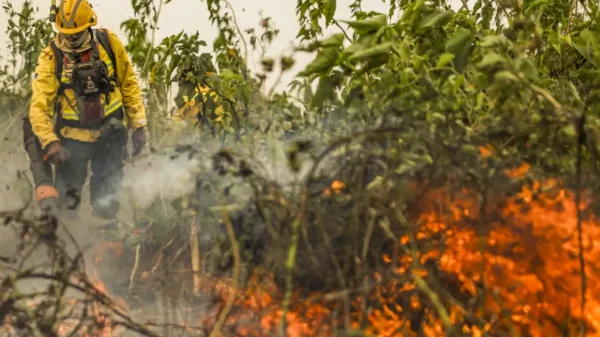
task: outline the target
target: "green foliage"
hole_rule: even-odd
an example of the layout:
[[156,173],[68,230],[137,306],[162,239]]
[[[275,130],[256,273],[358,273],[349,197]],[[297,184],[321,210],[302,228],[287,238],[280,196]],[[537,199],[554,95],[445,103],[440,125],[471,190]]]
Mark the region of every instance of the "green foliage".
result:
[[[589,30],[589,22],[574,14],[565,13],[558,3],[544,3],[544,12],[532,12],[539,3],[519,5],[504,3],[511,8],[511,12],[491,10],[488,3],[478,1],[472,9],[464,7],[455,13],[442,3],[419,1],[403,4],[400,21],[388,23],[384,14],[377,14],[360,20],[343,21],[354,38],[348,46],[343,45],[343,34],[336,34],[317,42],[317,56],[299,75],[318,81],[313,107],[329,101],[329,112],[337,111],[341,93],[350,117],[372,124],[385,115],[392,113],[413,123],[426,123],[433,146],[455,146],[466,141],[478,146],[488,144],[503,149],[512,157],[544,164],[546,172],[559,172],[572,166],[564,166],[572,157],[572,152],[557,150],[573,143],[574,138],[556,137],[551,130],[562,129],[566,121],[566,110],[581,115],[586,101],[590,104],[598,86],[586,74],[596,73],[598,61],[595,57],[596,35]],[[509,23],[492,28],[486,25],[485,20],[494,15]],[[569,20],[570,32],[554,27],[557,20],[565,25]],[[530,152],[520,150],[543,144],[547,149]],[[541,111],[543,118],[538,116],[518,111]],[[576,92],[577,100],[562,100]],[[575,80],[570,85],[565,80],[565,75]],[[557,12],[567,15],[559,21]],[[588,63],[582,67],[582,56]]]
[[20,11],[15,9],[10,1],[5,1],[1,7],[6,16],[8,26],[5,32],[9,39],[4,45],[6,49],[0,49],[4,53],[8,54],[0,69],[0,114],[13,114],[27,103],[31,91],[29,83],[34,72],[39,54],[49,41],[52,35],[52,28],[50,23],[44,20],[35,19],[38,10],[33,7],[31,1],[25,1]]

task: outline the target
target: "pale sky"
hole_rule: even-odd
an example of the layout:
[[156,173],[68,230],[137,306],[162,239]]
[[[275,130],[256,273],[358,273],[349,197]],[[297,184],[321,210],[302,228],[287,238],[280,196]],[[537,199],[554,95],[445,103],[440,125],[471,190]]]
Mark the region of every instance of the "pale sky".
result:
[[[284,52],[288,50],[294,40],[298,30],[298,26],[295,13],[296,0],[229,0],[235,11],[241,30],[252,27],[259,29],[259,13],[262,9],[264,16],[273,18],[275,26],[280,29],[280,34],[268,51],[268,55],[277,59]],[[163,7],[156,37],[157,42],[167,36],[178,33],[182,30],[192,33],[199,31],[201,38],[207,42],[207,46],[204,51],[210,51],[212,42],[216,36],[216,29],[210,24],[205,2],[201,0],[174,0]],[[134,13],[129,0],[89,0],[98,16],[99,26],[113,30],[124,39],[125,35],[120,29],[121,22],[133,17]],[[282,84],[278,89],[284,89],[285,85],[293,79],[295,73],[301,70],[314,56],[310,54],[299,54],[296,58],[296,64],[290,73],[283,77]],[[337,9],[335,19],[350,19],[350,11],[348,7],[352,0],[337,0]],[[373,10],[386,13],[389,7],[381,0],[364,0],[363,5],[363,10]],[[0,53],[4,54],[2,46],[7,39],[5,32],[6,28],[7,15],[2,11],[0,15]],[[50,5],[50,0],[32,0],[33,5],[39,7],[41,17],[47,16]],[[15,9],[21,8],[25,0],[11,0]],[[255,57],[251,60],[254,65],[253,69],[258,69],[260,62],[259,57]],[[325,34],[339,31],[337,27],[331,27]],[[274,81],[274,74],[267,83],[270,87]],[[157,5],[160,0],[153,0]]]

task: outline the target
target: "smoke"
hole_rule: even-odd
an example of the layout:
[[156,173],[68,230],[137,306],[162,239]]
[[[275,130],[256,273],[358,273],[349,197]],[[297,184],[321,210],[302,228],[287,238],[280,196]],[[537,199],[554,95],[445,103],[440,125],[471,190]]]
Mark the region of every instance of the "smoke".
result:
[[[176,146],[161,149],[154,153],[143,155],[139,158],[134,158],[125,164],[125,178],[122,188],[123,192],[122,203],[135,204],[136,208],[143,209],[159,198],[166,202],[190,193],[196,188],[196,177],[199,173],[205,176],[217,177],[212,166],[212,156],[220,150],[225,148],[233,150],[238,159],[246,159],[258,164],[263,168],[262,174],[271,179],[284,184],[298,178],[296,174],[292,172],[287,162],[286,151],[292,140],[284,141],[273,138],[265,134],[255,138],[245,139],[242,144],[235,143],[232,138],[225,146],[219,138],[206,135],[200,138],[195,134],[198,130],[192,130],[187,133],[183,133],[175,140]],[[295,137],[302,137],[298,133]]]
[[162,153],[148,156],[127,166],[126,173],[126,177],[123,185],[123,189],[126,193],[126,197],[133,198],[136,207],[144,208],[149,206],[156,198],[162,198],[167,200],[172,199],[191,192],[194,187],[194,174],[199,170],[205,170],[209,169],[208,163],[196,157],[181,156],[177,156],[167,153]]
[[[295,132],[293,136],[283,140],[272,137],[271,133],[246,135],[240,144],[235,143],[232,138],[224,145],[219,137],[203,136],[198,138],[197,130],[179,134],[175,142],[178,146],[167,147],[161,146],[158,151],[151,153],[147,152],[124,163],[125,176],[121,190],[121,210],[119,215],[121,230],[128,234],[132,233],[136,211],[142,213],[158,200],[165,204],[186,195],[192,194],[197,187],[197,178],[199,174],[205,178],[229,184],[228,177],[220,177],[214,172],[212,155],[226,147],[231,148],[240,159],[246,159],[261,166],[261,174],[283,186],[290,184],[302,177],[312,164],[307,156],[303,156],[301,174],[293,173],[288,164],[287,149],[296,140],[303,139],[314,140],[315,136],[305,131]],[[98,257],[93,249],[102,242],[103,234],[95,227],[102,222],[92,217],[89,202],[89,184],[83,188],[78,220],[63,219],[58,234],[60,239],[68,243],[67,248],[73,255],[80,250],[84,250],[87,267],[103,275],[102,280],[111,295],[115,295],[112,290],[123,287],[117,279],[127,278],[131,272],[131,261],[124,262],[104,256],[102,264],[94,265],[93,260]],[[33,191],[27,180],[30,175],[26,153],[19,146],[22,142],[20,128],[16,128],[11,140],[5,142],[2,152],[13,157],[1,164],[6,172],[13,172],[2,176],[10,187],[2,196],[2,210],[20,208],[29,200]],[[19,241],[16,233],[6,228],[0,228],[0,255],[11,255]],[[45,248],[31,253],[26,266],[47,262],[48,256]],[[221,227],[217,223],[202,232],[201,241],[213,246],[211,231],[217,231]],[[242,189],[236,189],[231,198],[242,203],[251,194]],[[32,284],[22,285],[25,292],[45,288],[44,283]],[[169,227],[184,226],[174,221],[162,225]],[[17,178],[19,171],[26,172]],[[148,252],[144,252],[146,258],[150,256]],[[35,205],[30,211],[36,211]],[[145,308],[146,314],[150,308]]]
[[[14,126],[18,125],[19,118],[17,117],[7,118],[2,120],[2,125],[8,126],[2,132],[3,137],[0,141],[0,156],[2,159],[0,162],[0,192],[0,212],[14,211],[25,208],[28,202],[32,200],[31,175],[29,172],[28,161],[26,154],[23,149],[19,146],[22,142],[22,133],[19,128]],[[15,242],[17,242],[18,238],[13,230],[4,226],[0,226],[0,256],[13,256],[16,248]]]

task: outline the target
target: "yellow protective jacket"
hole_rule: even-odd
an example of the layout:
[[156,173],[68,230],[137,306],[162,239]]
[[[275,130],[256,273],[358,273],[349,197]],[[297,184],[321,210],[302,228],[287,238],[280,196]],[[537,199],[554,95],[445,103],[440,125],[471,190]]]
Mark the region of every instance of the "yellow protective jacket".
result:
[[[59,82],[56,76],[54,54],[50,44],[40,54],[32,83],[32,95],[29,116],[34,134],[38,137],[43,148],[54,141],[59,140],[54,127],[53,118],[57,112],[55,108],[57,98],[62,111],[62,118],[65,120],[78,121],[78,113],[72,109],[71,105],[76,108],[76,102],[73,90],[65,89],[64,94],[57,97]],[[115,87],[115,91],[110,94],[110,104],[105,105],[105,115],[109,116],[123,106],[125,114],[124,123],[134,130],[147,125],[146,115],[140,86],[135,75],[131,61],[123,44],[114,32],[107,31],[117,65],[116,74],[120,87]],[[95,142],[99,135],[99,131],[65,126],[58,130],[63,137],[85,142]],[[109,76],[113,76],[115,72],[114,67],[106,50],[99,44],[98,48],[100,57],[107,65]],[[63,66],[62,83],[71,83],[65,72],[66,66]],[[101,100],[104,101],[104,94]]]
[[[191,118],[197,118],[198,113],[202,111],[202,104],[206,103],[208,99],[208,95],[210,95],[214,102],[218,102],[218,96],[216,92],[212,91],[209,92],[210,89],[206,86],[199,85],[195,87],[195,95],[191,98],[185,95],[182,96],[183,100],[183,105],[176,110],[172,116],[172,120],[175,122],[180,122],[186,119]],[[221,116],[223,111],[222,105],[221,107],[220,105],[216,107],[215,112],[216,115]],[[199,94],[202,94],[202,102],[199,101]]]

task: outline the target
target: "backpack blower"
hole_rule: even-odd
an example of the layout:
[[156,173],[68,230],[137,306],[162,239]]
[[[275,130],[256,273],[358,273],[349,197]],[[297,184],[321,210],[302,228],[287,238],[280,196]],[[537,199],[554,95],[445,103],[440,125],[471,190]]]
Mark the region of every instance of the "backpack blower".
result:
[[[30,161],[30,169],[33,176],[35,191],[35,200],[45,211],[56,211],[58,203],[58,193],[54,185],[53,172],[50,164],[44,160],[44,152],[39,141],[34,133],[27,112],[23,117],[23,138],[26,152]],[[55,21],[58,10],[56,4],[56,0],[52,0],[49,18],[51,22]]]

